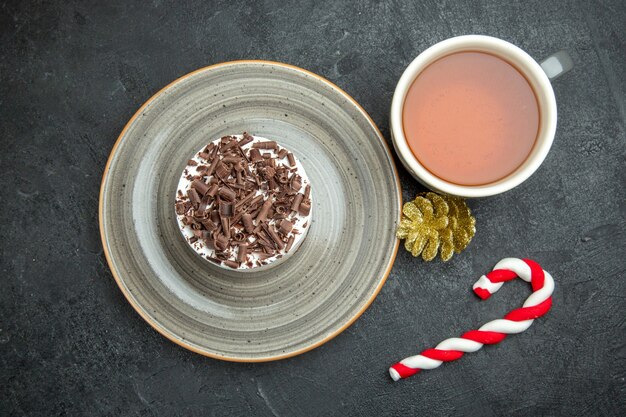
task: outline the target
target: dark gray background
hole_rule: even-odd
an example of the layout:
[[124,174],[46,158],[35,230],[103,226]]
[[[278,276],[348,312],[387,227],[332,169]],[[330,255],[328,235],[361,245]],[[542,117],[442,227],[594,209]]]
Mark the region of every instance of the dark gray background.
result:
[[[520,2],[351,1],[294,2],[182,1],[3,2],[0,6],[0,415],[193,416],[230,415],[281,416],[365,415],[372,416],[447,415],[617,415],[626,413],[626,134],[626,5],[622,0],[561,2],[543,0]],[[538,60],[561,48],[570,52],[577,68],[554,83],[560,119],[554,146],[542,168],[522,186],[503,195],[470,203],[477,219],[477,235],[468,250],[448,263],[418,261],[401,249],[389,279],[370,309],[351,327],[331,342],[302,356],[267,364],[235,364],[209,359],[182,349],[157,334],[132,310],[113,281],[103,254],[97,226],[98,192],[104,165],[119,132],[137,108],[161,87],[185,73],[210,64],[241,58],[271,59],[304,67],[332,80],[359,101],[389,139],[388,112],[395,83],[408,63],[428,46],[451,36],[471,33],[488,34],[516,43]],[[521,282],[509,284],[486,303],[471,294],[472,283],[505,256],[534,258],[552,273],[557,283],[552,310],[521,335],[400,383],[391,383],[386,368],[397,360],[503,315],[525,299],[530,290]],[[400,169],[405,201],[422,189]]]

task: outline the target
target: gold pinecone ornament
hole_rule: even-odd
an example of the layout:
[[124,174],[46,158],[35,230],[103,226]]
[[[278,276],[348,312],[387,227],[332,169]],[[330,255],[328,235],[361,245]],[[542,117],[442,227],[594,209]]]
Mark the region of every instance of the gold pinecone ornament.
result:
[[467,247],[475,233],[475,219],[466,203],[462,198],[436,194],[432,192],[418,194],[414,200],[404,204],[402,212],[403,214],[397,232],[397,237],[405,240],[405,247],[416,258],[420,253],[424,261],[430,261],[434,259],[439,251],[441,259],[445,262],[449,260],[455,252],[459,253]]

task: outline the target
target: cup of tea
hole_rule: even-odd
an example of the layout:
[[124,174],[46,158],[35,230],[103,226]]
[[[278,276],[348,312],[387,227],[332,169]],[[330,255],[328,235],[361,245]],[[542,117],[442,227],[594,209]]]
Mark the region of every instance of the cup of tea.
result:
[[402,163],[412,176],[432,190],[463,197],[486,197],[507,191],[523,182],[535,172],[544,160],[552,144],[556,130],[557,112],[555,97],[550,81],[572,68],[572,60],[562,51],[552,55],[539,64],[523,50],[508,42],[490,36],[468,35],[447,39],[425,50],[405,70],[396,87],[391,105],[390,124],[393,143]]

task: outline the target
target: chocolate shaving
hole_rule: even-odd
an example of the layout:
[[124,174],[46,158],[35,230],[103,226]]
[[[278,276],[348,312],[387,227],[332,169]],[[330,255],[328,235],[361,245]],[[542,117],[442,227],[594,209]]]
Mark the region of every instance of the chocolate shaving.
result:
[[302,185],[301,178],[299,175],[295,174],[292,176],[291,183],[291,188],[297,191],[299,191]]
[[199,206],[201,200],[197,192],[194,188],[190,188],[187,192],[188,196],[192,203],[195,209],[196,208]]
[[[243,198],[236,203],[235,207],[238,208],[242,206],[249,201],[253,199],[256,193],[256,190],[254,190],[249,193]],[[263,197],[261,196],[260,196],[261,198]]]
[[244,131],[243,137],[238,143],[240,147],[242,147],[251,142],[255,139],[250,135],[245,132]]
[[263,141],[261,142],[253,143],[252,148],[257,149],[276,149],[278,144],[274,141]]
[[198,179],[196,179],[191,183],[191,187],[195,188],[197,192],[201,195],[205,195],[209,188],[207,184],[206,184],[202,181]]
[[249,153],[249,156],[250,160],[252,163],[256,163],[260,162],[264,160],[263,157],[258,149],[251,149]]
[[257,222],[261,222],[266,220],[270,209],[272,205],[272,198],[270,195],[264,202],[257,216],[256,215],[256,220]]
[[263,228],[268,234],[274,242],[278,248],[278,249],[282,250],[285,246],[283,241],[282,240],[278,235],[273,226],[270,226],[264,225]]
[[238,141],[234,139],[225,144],[224,144],[220,147],[220,151],[223,153],[224,153],[235,146],[239,145],[238,144]]
[[248,213],[246,213],[242,215],[242,220],[246,233],[252,234],[254,227],[252,220],[252,216]]
[[235,261],[231,260],[226,260],[222,262],[224,263],[223,264],[231,268],[236,269],[239,267],[239,263]]
[[211,197],[215,197],[217,195],[219,188],[218,184],[213,183],[211,186],[208,190],[206,194]]
[[274,248],[274,244],[264,237],[258,236],[258,238],[257,242],[266,248]]
[[221,201],[220,200],[219,207],[219,213],[220,217],[225,218],[232,218],[234,214],[234,206],[233,202]]
[[310,200],[306,200],[301,203],[298,210],[298,213],[303,216],[308,216],[310,213],[311,208],[311,204]]
[[284,219],[280,221],[278,231],[281,235],[286,236],[290,233],[293,227],[293,223],[285,219]]
[[272,254],[269,254],[265,252],[259,252],[261,253],[257,253],[257,256],[260,260],[264,260],[269,258],[273,256]]
[[291,235],[288,239],[285,249],[285,253],[288,253],[291,249],[295,240],[295,235]]
[[242,243],[238,245],[238,247],[237,262],[242,263],[246,261],[247,257],[247,252],[248,244],[244,243]]
[[236,193],[232,190],[230,188],[224,187],[220,187],[218,191],[218,194],[221,198],[230,202],[234,201],[236,197]]
[[230,156],[225,156],[222,160],[223,163],[228,164],[235,164],[239,162],[242,158],[238,156],[232,155],[228,155]]
[[230,169],[221,161],[219,161],[215,169],[215,173],[220,179],[225,180],[227,179],[230,173]]
[[215,239],[215,248],[221,251],[225,250],[228,246],[228,240],[224,235],[220,234]]
[[218,163],[220,162],[218,156],[217,158],[217,154],[219,150],[220,149],[216,146],[213,150],[211,156],[210,164],[208,169],[206,173],[206,175],[213,175]]
[[[194,236],[188,237],[188,242],[213,250],[213,255],[206,257],[210,261],[237,269],[241,267],[267,264],[270,258],[279,258],[292,249],[296,235],[301,232],[294,227],[298,214],[310,213],[311,207],[310,195],[311,187],[307,184],[302,195],[303,178],[299,175],[295,157],[289,151],[281,147],[274,141],[255,142],[253,137],[244,132],[242,139],[232,136],[225,136],[218,142],[209,144],[193,159],[189,160],[183,176],[191,183],[186,190],[177,190],[175,209],[183,224],[192,230]],[[209,161],[205,164],[198,163],[198,158]],[[287,157],[289,165],[279,162]]]
[[205,220],[201,220],[201,224],[205,227],[206,230],[210,232],[214,231],[217,227],[215,223],[210,219],[203,219]]
[[291,211],[298,211],[299,208],[304,196],[302,195],[304,194],[297,194],[295,198],[293,200],[291,207]]
[[184,215],[186,212],[185,205],[182,201],[178,201],[175,205],[176,214],[179,215]]

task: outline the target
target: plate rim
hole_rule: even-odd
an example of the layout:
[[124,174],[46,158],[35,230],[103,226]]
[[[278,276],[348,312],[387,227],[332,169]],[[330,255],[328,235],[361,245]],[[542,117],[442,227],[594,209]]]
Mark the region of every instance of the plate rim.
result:
[[160,89],[141,105],[124,126],[117,138],[107,159],[102,176],[99,194],[98,217],[100,236],[104,254],[111,273],[127,301],[143,320],[164,337],[178,345],[195,353],[208,357],[229,362],[248,363],[255,363],[276,361],[300,355],[316,348],[335,338],[353,324],[369,307],[380,292],[386,281],[394,265],[398,250],[400,241],[396,238],[391,258],[372,295],[355,314],[345,324],[322,339],[314,343],[289,353],[274,356],[255,358],[247,358],[219,355],[199,349],[172,333],[147,315],[127,290],[125,284],[118,274],[109,252],[104,229],[104,190],[111,164],[116,154],[118,147],[129,128],[146,107],[174,85],[196,74],[217,68],[226,66],[246,64],[263,64],[277,66],[301,72],[318,80],[337,91],[347,99],[365,116],[369,123],[378,134],[378,138],[383,145],[389,158],[395,179],[398,192],[396,196],[400,209],[398,215],[398,220],[400,219],[402,203],[402,190],[397,167],[390,148],[380,130],[371,117],[357,101],[340,87],[323,77],[310,71],[297,66],[285,63],[267,60],[247,59],[243,60],[233,60],[205,66],[180,76]]

